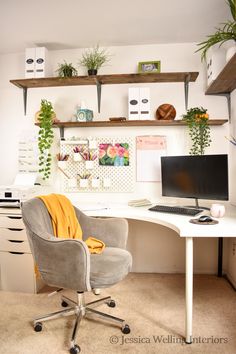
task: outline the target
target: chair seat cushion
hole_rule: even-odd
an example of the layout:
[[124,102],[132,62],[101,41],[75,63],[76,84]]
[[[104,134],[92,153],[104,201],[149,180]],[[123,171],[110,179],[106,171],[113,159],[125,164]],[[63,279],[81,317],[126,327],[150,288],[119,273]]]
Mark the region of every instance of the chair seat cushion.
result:
[[118,248],[112,247],[106,247],[104,251],[100,254],[91,254],[90,282],[92,288],[99,288],[108,287],[117,283],[123,279],[127,275],[131,268],[132,264],[132,257],[130,253],[126,250]]

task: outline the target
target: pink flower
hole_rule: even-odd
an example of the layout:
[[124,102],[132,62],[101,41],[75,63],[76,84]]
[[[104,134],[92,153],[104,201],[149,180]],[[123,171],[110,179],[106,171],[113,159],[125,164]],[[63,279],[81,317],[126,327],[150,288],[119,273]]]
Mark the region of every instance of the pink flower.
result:
[[101,159],[106,155],[106,151],[100,148],[99,151],[99,159]]
[[104,150],[108,150],[107,149],[109,145],[110,144],[99,144],[99,148]]
[[118,150],[117,152],[119,157],[123,157],[124,156],[125,148],[121,146],[120,147],[119,145]]

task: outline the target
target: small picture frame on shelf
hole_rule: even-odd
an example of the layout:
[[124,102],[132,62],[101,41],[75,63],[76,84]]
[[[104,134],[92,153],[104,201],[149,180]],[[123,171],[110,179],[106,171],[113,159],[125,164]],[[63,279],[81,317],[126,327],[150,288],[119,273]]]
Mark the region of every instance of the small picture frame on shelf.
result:
[[144,62],[139,62],[138,65],[138,73],[160,73],[161,65],[161,61],[146,61]]

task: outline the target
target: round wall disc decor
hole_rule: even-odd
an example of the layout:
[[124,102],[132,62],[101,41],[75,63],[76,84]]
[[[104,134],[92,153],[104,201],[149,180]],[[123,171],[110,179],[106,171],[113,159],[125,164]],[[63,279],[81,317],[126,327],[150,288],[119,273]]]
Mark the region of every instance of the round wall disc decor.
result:
[[173,105],[167,103],[159,106],[156,111],[156,119],[159,120],[173,120],[176,116],[176,111]]

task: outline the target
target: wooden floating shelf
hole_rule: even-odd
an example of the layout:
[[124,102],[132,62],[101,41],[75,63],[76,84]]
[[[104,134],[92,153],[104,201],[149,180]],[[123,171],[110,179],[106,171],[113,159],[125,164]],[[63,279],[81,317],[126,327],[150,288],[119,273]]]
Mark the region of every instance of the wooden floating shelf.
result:
[[223,94],[231,93],[235,88],[236,90],[236,54],[234,54],[234,55],[228,62],[218,76],[210,85],[207,89],[205,93],[206,95]]
[[14,80],[10,80],[10,82],[20,88],[33,88],[46,87],[69,86],[85,85],[110,84],[121,84],[144,83],[158,83],[179,82],[194,81],[197,79],[199,72],[165,72],[163,73],[152,73],[120,74],[107,75],[85,76],[79,76],[68,78],[53,77],[45,78],[21,79]]
[[[54,122],[53,127],[63,128],[76,127],[80,128],[85,127],[89,128],[90,127],[121,127],[144,126],[186,126],[186,122],[182,120],[128,120],[126,121],[103,121],[81,122],[61,122],[55,123]],[[210,120],[209,121],[209,125],[222,125],[229,121],[225,119],[212,119]],[[37,122],[36,125],[40,125]]]

